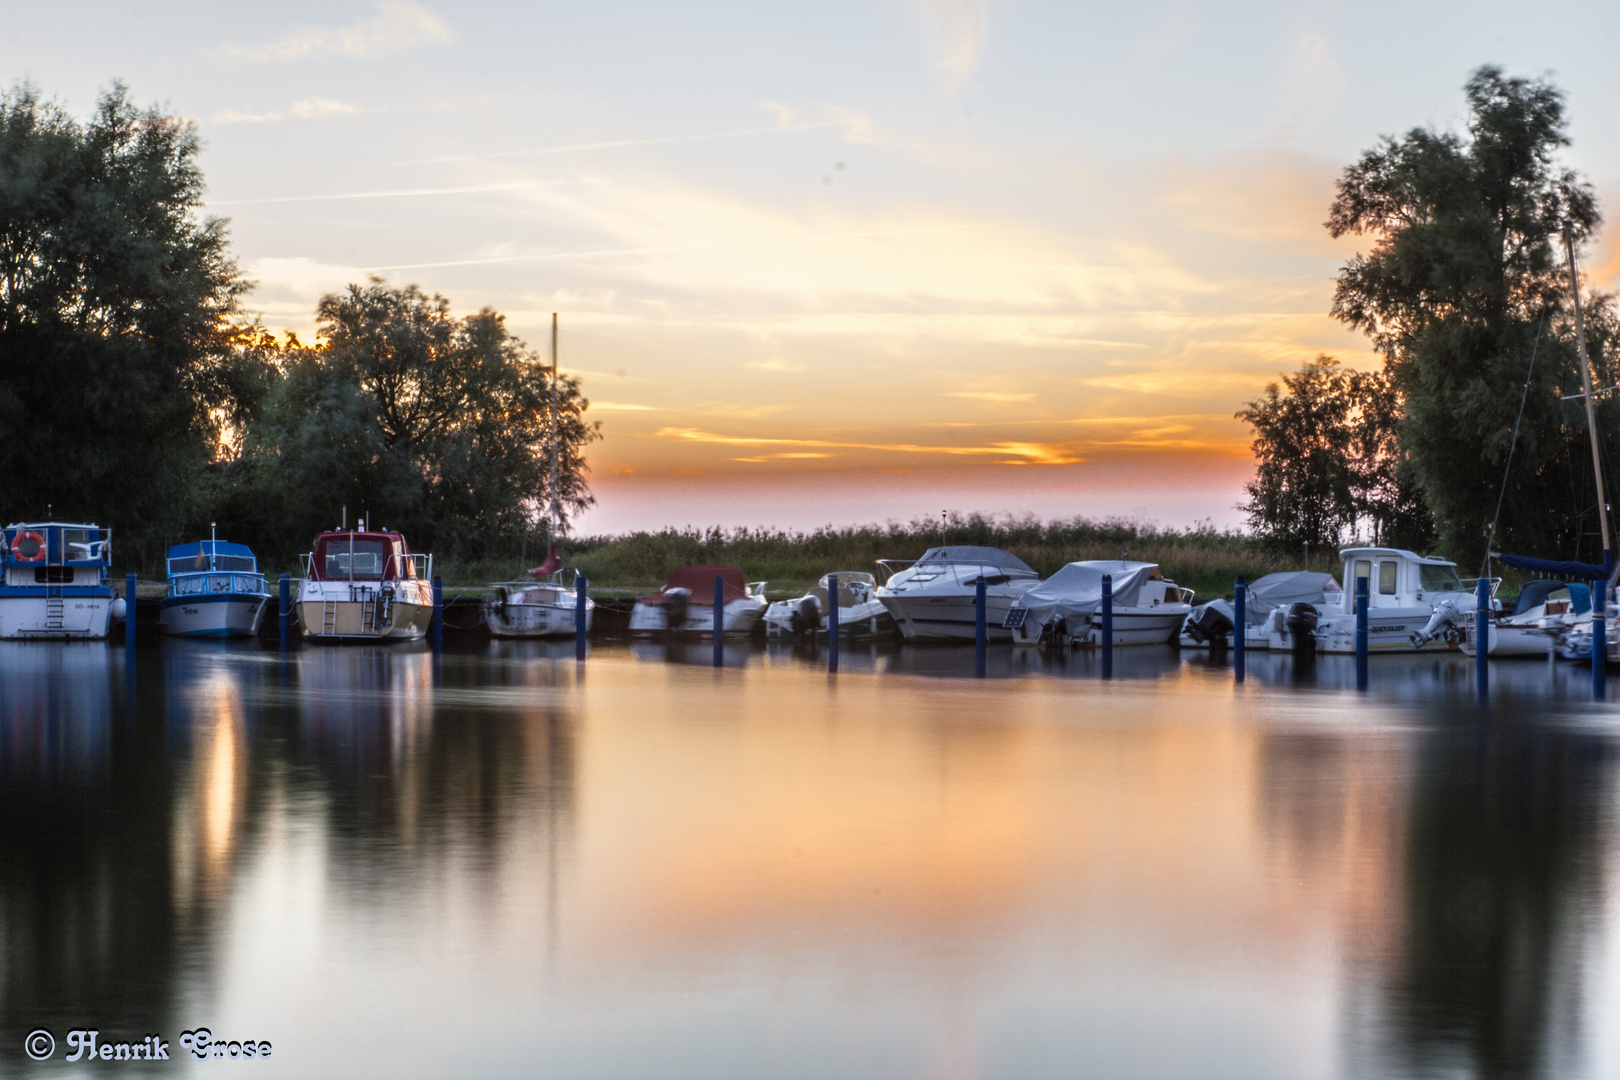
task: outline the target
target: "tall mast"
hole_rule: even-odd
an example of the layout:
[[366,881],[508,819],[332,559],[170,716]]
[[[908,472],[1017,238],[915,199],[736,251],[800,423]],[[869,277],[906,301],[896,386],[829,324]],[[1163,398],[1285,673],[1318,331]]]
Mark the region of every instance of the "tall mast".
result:
[[559,465],[560,450],[558,424],[558,314],[553,312],[551,332],[551,401],[550,432],[552,448],[551,479],[552,504],[551,509],[551,539],[554,544],[559,528],[560,514]]
[[1565,219],[1565,239],[1575,316],[1578,352],[1583,382],[1585,406],[1593,464],[1605,566],[1610,562],[1612,550],[1607,502],[1605,493],[1598,430],[1596,425],[1593,383],[1585,336],[1576,265],[1572,244],[1573,222]]

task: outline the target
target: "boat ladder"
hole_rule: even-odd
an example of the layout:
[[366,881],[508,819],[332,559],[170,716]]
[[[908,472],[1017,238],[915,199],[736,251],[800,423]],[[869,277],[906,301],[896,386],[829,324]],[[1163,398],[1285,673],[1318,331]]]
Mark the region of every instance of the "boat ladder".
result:
[[60,596],[49,596],[47,600],[47,615],[46,630],[64,630],[64,599]]
[[336,627],[337,602],[332,600],[325,600],[323,606],[323,619],[322,634],[326,636],[334,635]]
[[377,612],[378,606],[375,598],[362,601],[362,616],[361,620],[362,626],[366,628],[372,633],[377,633]]

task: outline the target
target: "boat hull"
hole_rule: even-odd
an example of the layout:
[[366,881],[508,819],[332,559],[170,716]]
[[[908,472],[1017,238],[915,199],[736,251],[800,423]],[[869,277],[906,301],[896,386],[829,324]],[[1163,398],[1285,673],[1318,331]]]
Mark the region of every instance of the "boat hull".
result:
[[[976,637],[977,606],[975,593],[931,595],[923,594],[882,596],[881,600],[906,640],[916,642],[939,641],[974,641]],[[986,593],[987,641],[1011,641],[1014,633],[1003,626],[1008,612],[1020,599],[1021,593]]]
[[253,637],[257,634],[270,599],[268,595],[229,594],[166,597],[161,603],[160,631],[170,636],[212,638]]
[[[486,621],[492,636],[506,638],[573,637],[576,633],[576,609],[573,603],[555,604],[516,604],[508,603],[500,607],[490,606],[486,611]],[[585,630],[590,631],[595,606],[594,601],[587,600],[585,616]]]
[[0,640],[85,640],[104,639],[108,635],[113,597],[111,588],[79,588],[65,587],[57,591],[60,595],[48,595],[44,588],[16,596],[17,590],[6,590],[10,595],[0,595]]
[[[1554,650],[1554,636],[1537,626],[1527,625],[1506,625],[1492,624],[1487,627],[1488,640],[1487,655],[1491,657],[1526,657],[1545,658],[1551,656]],[[1466,629],[1459,647],[1461,651],[1470,656],[1476,655],[1475,631],[1471,626]]]
[[[682,625],[673,628],[667,625],[665,605],[638,603],[633,608],[628,629],[633,636],[648,637],[670,634],[712,634],[713,626],[712,605],[689,604]],[[726,636],[751,634],[762,618],[767,605],[757,598],[741,598],[726,603],[722,610],[722,634]]]
[[[1112,614],[1112,642],[1115,647],[1126,646],[1167,644],[1177,634],[1191,608],[1184,605],[1172,605],[1162,609],[1141,611],[1129,609],[1115,610]],[[1102,616],[1094,612],[1090,625],[1083,634],[1073,637],[1075,646],[1098,646],[1102,640]]]
[[[839,608],[839,629],[841,638],[862,639],[893,635],[895,628],[894,618],[881,602],[875,600],[860,605]],[[797,637],[792,625],[792,615],[799,600],[772,604],[764,618],[767,636],[772,638]],[[829,634],[828,624],[824,618],[816,632],[816,636],[825,640]]]
[[[1456,651],[1457,646],[1441,637],[1430,640],[1419,646],[1413,644],[1412,636],[1424,629],[1433,615],[1433,609],[1382,612],[1375,609],[1369,614],[1368,654]],[[1355,654],[1355,616],[1340,614],[1320,622],[1316,631],[1317,652],[1329,654]]]
[[311,581],[306,580],[300,592],[296,607],[305,637],[313,641],[332,642],[396,641],[419,639],[426,634],[433,617],[432,589],[425,581],[407,580],[383,589],[371,584]]

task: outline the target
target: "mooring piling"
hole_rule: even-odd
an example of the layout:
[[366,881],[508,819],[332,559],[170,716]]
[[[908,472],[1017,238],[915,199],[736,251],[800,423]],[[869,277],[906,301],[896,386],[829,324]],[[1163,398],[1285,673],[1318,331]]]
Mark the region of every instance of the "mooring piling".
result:
[[1607,582],[1602,579],[1592,581],[1592,680],[1594,700],[1606,700],[1606,665],[1607,651],[1606,634]]
[[279,614],[280,648],[284,651],[290,646],[291,603],[290,574],[282,573],[279,577]]
[[829,674],[836,674],[838,670],[839,656],[839,612],[838,597],[839,579],[837,574],[830,574],[828,578],[828,614],[827,621],[829,641],[828,664]]
[[987,673],[987,582],[982,574],[975,580],[975,678],[985,678]]
[[431,582],[433,607],[431,624],[433,637],[432,642],[434,648],[439,648],[442,644],[443,614],[444,603],[442,577],[434,576]]
[[720,669],[723,664],[724,580],[717,576],[714,580],[713,592],[712,627],[713,666]]
[[1102,575],[1101,609],[1101,675],[1102,679],[1111,679],[1113,662],[1113,594],[1111,574]]
[[575,652],[577,661],[582,662],[586,659],[588,624],[588,597],[589,581],[585,575],[579,573],[576,577],[575,624]]
[[1356,613],[1355,644],[1356,686],[1358,691],[1365,691],[1368,687],[1369,617],[1369,605],[1370,599],[1369,578],[1357,576],[1354,596]]
[[126,658],[129,674],[133,674],[136,648],[138,621],[137,573],[127,573],[125,591],[125,634]]
[[1476,680],[1479,696],[1482,701],[1488,696],[1489,682],[1488,657],[1490,646],[1490,596],[1489,579],[1482,577],[1477,580],[1476,593],[1475,627],[1476,663]]
[[1246,672],[1246,578],[1238,577],[1234,583],[1234,599],[1233,658],[1235,683],[1245,682]]

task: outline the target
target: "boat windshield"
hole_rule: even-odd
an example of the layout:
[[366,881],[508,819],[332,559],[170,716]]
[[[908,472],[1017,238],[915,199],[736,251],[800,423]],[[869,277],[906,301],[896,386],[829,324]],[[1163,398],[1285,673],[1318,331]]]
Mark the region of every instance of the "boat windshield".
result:
[[1453,566],[1424,564],[1420,566],[1420,580],[1422,589],[1426,592],[1462,592],[1463,587]]
[[334,580],[352,577],[357,578],[377,579],[382,577],[390,552],[388,543],[382,540],[356,539],[351,544],[342,540],[329,542],[326,547],[324,578]]

